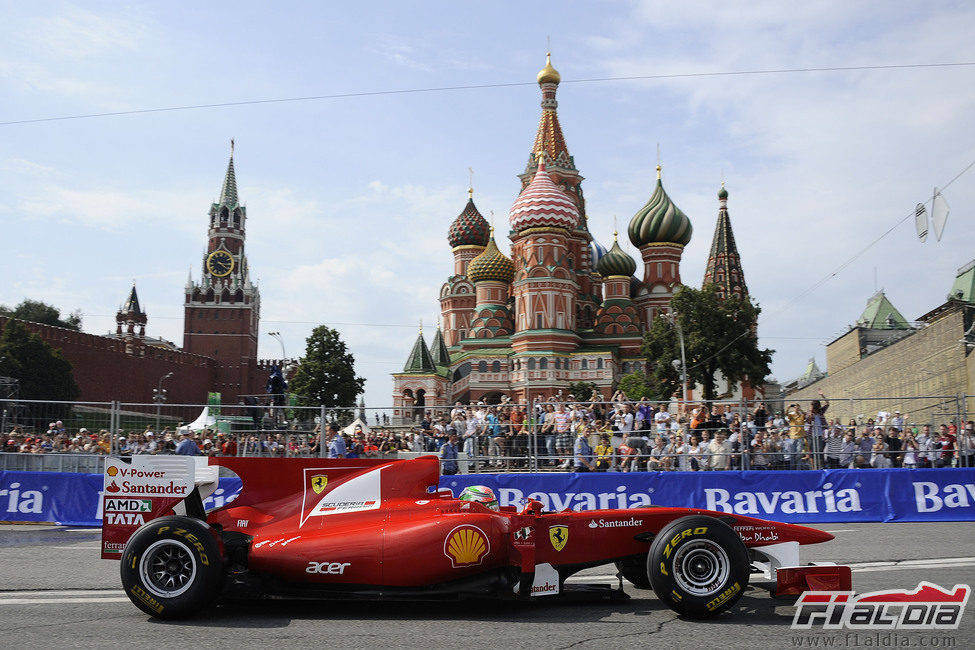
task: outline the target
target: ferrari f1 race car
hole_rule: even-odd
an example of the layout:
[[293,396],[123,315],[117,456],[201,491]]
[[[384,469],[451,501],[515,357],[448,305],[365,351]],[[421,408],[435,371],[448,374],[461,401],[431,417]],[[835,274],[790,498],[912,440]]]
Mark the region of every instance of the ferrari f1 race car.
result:
[[[698,509],[657,507],[631,509],[546,512],[538,501],[492,509],[478,502],[456,499],[449,489],[439,489],[439,460],[431,455],[409,460],[356,460],[161,457],[107,460],[103,501],[102,558],[121,560],[121,581],[131,602],[149,615],[163,619],[186,618],[222,598],[453,599],[457,598],[540,599],[567,596],[588,586],[565,584],[567,578],[586,568],[615,563],[621,586],[588,587],[587,597],[599,593],[623,598],[622,577],[640,589],[650,589],[673,610],[691,617],[712,617],[732,607],[741,598],[752,574],[762,572],[777,595],[796,595],[808,590],[851,590],[850,567],[831,565],[798,565],[798,546],[829,541],[833,535],[811,528]],[[202,501],[217,488],[219,464],[239,476],[244,487],[234,500],[206,513]]]

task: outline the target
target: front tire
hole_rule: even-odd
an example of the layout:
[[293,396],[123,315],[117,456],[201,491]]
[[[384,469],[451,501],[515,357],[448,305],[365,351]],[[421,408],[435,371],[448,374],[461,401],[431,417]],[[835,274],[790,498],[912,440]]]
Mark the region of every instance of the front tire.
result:
[[748,584],[750,565],[746,548],[739,535],[725,523],[708,516],[688,516],[676,520],[662,529],[654,539],[648,558],[648,576],[658,597],[676,612],[695,618],[713,617],[730,608],[739,600]]
[[127,542],[122,558],[120,572],[124,590],[134,605],[153,617],[164,619],[182,618],[198,612],[213,603],[222,586],[223,562],[219,548],[208,526],[200,520],[179,516],[171,516],[153,520],[141,527]]

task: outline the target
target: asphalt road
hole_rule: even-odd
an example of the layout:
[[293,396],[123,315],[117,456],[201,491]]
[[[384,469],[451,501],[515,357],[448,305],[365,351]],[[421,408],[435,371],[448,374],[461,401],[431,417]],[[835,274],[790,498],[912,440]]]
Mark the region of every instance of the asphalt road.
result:
[[[180,648],[218,647],[401,648],[460,647],[470,650],[477,648],[624,648],[646,646],[685,648],[926,647],[975,648],[975,604],[971,602],[958,630],[947,632],[800,632],[789,629],[795,609],[786,601],[772,600],[764,589],[750,588],[734,610],[708,621],[684,620],[657,601],[652,592],[636,590],[627,584],[628,601],[493,603],[452,602],[433,604],[346,602],[257,602],[219,606],[192,620],[174,623],[154,621],[130,604],[120,589],[117,562],[98,560],[98,530],[0,524],[0,646],[23,648],[130,646]],[[959,583],[975,584],[975,526],[971,522],[926,524],[833,524],[820,527],[836,533],[835,541],[804,549],[803,561],[834,561],[853,565],[855,590],[912,589],[922,580],[949,587]],[[605,567],[589,570],[573,581],[596,583],[615,583],[615,569]]]

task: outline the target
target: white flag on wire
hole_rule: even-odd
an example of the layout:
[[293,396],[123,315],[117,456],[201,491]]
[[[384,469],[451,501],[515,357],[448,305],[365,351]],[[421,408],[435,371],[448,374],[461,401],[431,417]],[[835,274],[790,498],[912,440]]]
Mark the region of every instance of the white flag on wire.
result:
[[941,193],[935,189],[932,208],[932,224],[937,240],[940,241],[950,209],[949,206]]
[[918,203],[916,207],[915,216],[915,220],[918,237],[922,243],[926,241],[928,230],[928,221],[927,212],[924,203]]

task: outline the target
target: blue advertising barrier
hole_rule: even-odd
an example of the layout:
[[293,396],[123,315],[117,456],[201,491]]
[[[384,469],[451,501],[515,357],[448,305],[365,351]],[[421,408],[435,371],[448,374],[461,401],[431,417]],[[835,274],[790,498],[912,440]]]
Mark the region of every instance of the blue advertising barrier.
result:
[[441,484],[458,494],[466,485],[479,484],[493,488],[502,505],[518,506],[524,498],[538,499],[547,510],[645,507],[649,505],[701,508],[790,523],[967,521],[975,520],[975,469],[970,468],[929,469],[708,472],[454,475],[442,477]]
[[[466,485],[479,484],[493,487],[502,505],[519,506],[526,497],[540,500],[547,510],[644,507],[650,505],[702,508],[791,523],[969,521],[975,520],[975,468],[925,469],[794,471],[752,471],[734,472],[485,474],[441,476],[440,486],[458,494]],[[0,521],[55,522],[67,525],[99,526],[101,517],[99,496],[104,481],[101,474],[2,471],[0,475]],[[242,486],[239,478],[221,478],[216,492],[204,501],[207,509],[224,505],[238,494]]]
[[[0,521],[33,522],[54,522],[65,525],[86,526],[101,526],[101,495],[103,484],[103,474],[36,472],[2,471],[0,475]],[[207,509],[221,506],[234,498],[241,489],[241,479],[234,477],[220,478],[217,490],[203,502]]]

